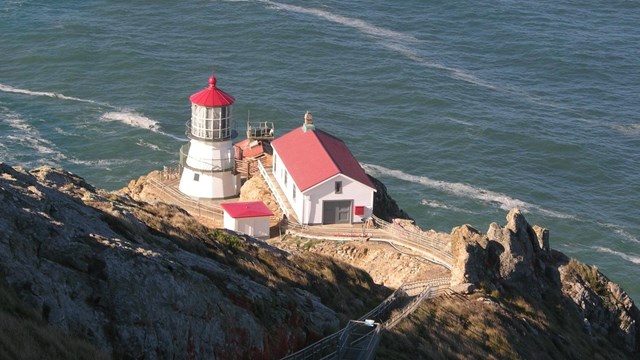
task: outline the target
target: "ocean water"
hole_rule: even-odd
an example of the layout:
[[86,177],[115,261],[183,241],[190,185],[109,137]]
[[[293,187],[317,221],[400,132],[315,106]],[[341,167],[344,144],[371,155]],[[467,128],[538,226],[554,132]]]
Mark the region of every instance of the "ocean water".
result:
[[484,232],[491,221],[503,224],[509,208],[521,207],[529,221],[550,229],[552,247],[596,266],[640,301],[640,26],[640,3],[636,1],[498,1],[486,2],[405,0],[303,1],[55,1],[0,0],[0,161],[31,168],[44,164],[63,167],[110,191],[125,186],[129,180],[176,162],[190,112],[189,95],[207,86],[208,77],[215,71],[219,87],[236,97],[235,118],[240,131],[246,119],[274,121],[279,134],[301,125],[304,111],[312,111],[317,126],[343,139],[368,172],[384,181],[393,197],[422,227],[445,231],[466,222]]

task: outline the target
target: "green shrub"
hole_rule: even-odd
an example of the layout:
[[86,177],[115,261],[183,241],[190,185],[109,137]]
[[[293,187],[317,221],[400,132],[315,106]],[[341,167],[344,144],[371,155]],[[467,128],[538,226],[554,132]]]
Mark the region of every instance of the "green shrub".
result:
[[226,233],[223,229],[214,229],[208,232],[208,236],[210,239],[219,241],[227,247],[230,251],[236,252],[245,249],[245,243],[238,236]]
[[569,273],[581,279],[597,294],[602,297],[607,297],[607,290],[605,282],[601,277],[599,273],[598,268],[594,266],[592,267],[580,262],[575,259],[571,259],[567,265]]

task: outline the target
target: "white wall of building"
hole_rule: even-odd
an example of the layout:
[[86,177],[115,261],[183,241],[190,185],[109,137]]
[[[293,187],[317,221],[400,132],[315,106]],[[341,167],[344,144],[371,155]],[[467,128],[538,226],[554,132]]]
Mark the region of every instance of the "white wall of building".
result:
[[[351,218],[353,222],[360,222],[372,215],[373,211],[373,204],[374,190],[367,186],[346,176],[339,174],[301,193],[293,181],[287,169],[274,149],[273,165],[274,171],[274,177],[294,210],[299,220],[304,224],[321,224],[323,213],[323,201],[340,200],[352,200]],[[335,181],[342,181],[342,190],[340,194],[335,194]],[[356,206],[364,206],[364,215],[355,215],[354,210]],[[294,188],[296,192],[295,199],[293,194]]]
[[[316,186],[311,188],[304,192],[305,196],[304,213],[305,223],[312,224],[321,224],[323,220],[323,201],[342,200],[352,200],[351,218],[353,223],[360,222],[372,215],[374,190],[369,187],[346,176],[339,174],[329,179],[328,179]],[[354,210],[356,206],[364,206],[364,215],[355,215]],[[340,194],[335,193],[335,182],[339,180],[342,184],[342,190]]]
[[231,217],[225,210],[224,215],[224,228],[251,236],[257,238],[269,238],[269,227],[270,217],[261,217],[235,218]]
[[179,186],[179,190],[186,195],[195,198],[206,198],[211,199],[235,197],[239,192],[240,186],[240,177],[229,171],[225,172],[200,172],[186,167],[182,169],[182,174]]
[[203,142],[191,139],[186,164],[194,168],[209,171],[213,170],[216,171],[229,170],[233,168],[233,148],[231,140],[222,142]]

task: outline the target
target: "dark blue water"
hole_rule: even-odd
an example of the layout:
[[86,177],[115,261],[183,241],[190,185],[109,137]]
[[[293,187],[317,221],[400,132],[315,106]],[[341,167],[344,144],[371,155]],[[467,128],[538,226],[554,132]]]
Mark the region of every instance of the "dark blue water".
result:
[[551,229],[551,246],[588,263],[593,263],[640,300],[640,108],[640,3],[631,1],[587,2],[545,1],[530,2],[396,1],[209,1],[187,2],[159,1],[6,1],[0,2],[0,160],[31,168],[45,163],[63,167],[108,190],[123,187],[131,179],[176,162],[189,114],[189,95],[205,87],[214,65],[219,87],[236,97],[235,116],[240,128],[250,112],[252,120],[274,121],[280,134],[300,125],[305,111],[312,111],[317,126],[342,138],[369,172],[385,181],[392,195],[423,227],[445,231],[466,222],[484,232],[490,222],[503,223],[508,209],[518,206],[525,211],[528,220]]

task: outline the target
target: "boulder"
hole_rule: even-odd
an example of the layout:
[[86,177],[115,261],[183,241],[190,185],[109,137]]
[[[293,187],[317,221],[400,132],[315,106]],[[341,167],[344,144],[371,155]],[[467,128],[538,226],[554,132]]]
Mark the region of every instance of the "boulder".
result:
[[454,259],[454,263],[451,270],[451,285],[456,286],[469,283],[474,284],[479,284],[485,278],[485,265],[487,257],[486,250],[487,238],[483,236],[475,229],[468,225],[463,225],[453,229],[451,239],[451,248]]

